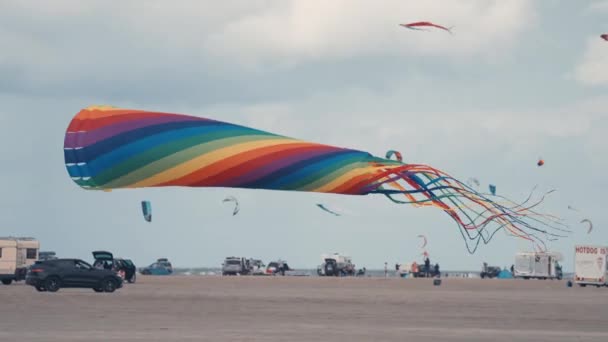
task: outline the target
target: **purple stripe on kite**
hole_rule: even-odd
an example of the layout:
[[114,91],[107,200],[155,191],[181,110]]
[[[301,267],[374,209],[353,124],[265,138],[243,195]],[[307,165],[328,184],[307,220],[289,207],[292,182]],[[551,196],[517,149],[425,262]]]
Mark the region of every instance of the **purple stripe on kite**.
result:
[[272,173],[280,169],[302,160],[335,152],[338,149],[324,146],[320,149],[306,152],[298,152],[277,160],[253,170],[246,174],[241,175],[238,177],[221,182],[223,187],[234,187],[255,181]]
[[[177,119],[174,117],[155,117],[152,118],[132,120],[103,127],[92,131],[70,134],[66,139],[66,143],[65,147],[85,147],[93,144],[97,142],[128,131],[152,125],[161,124],[172,122],[203,121],[208,121],[200,118],[181,118]],[[78,143],[77,138],[79,134],[85,134],[82,140]],[[75,145],[82,144],[79,146]]]

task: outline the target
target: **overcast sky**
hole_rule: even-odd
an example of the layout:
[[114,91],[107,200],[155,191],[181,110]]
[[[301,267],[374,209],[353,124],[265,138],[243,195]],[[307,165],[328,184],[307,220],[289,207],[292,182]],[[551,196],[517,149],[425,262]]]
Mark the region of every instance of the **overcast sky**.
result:
[[[63,159],[63,137],[70,120],[82,108],[96,104],[196,115],[244,125],[302,139],[364,150],[382,157],[387,149],[400,149],[406,162],[429,164],[464,180],[476,176],[485,188],[493,182],[502,195],[521,201],[536,184],[540,190],[558,189],[541,208],[567,219],[575,233],[548,246],[564,254],[565,271],[570,271],[575,243],[608,244],[605,208],[608,112],[608,43],[598,36],[608,31],[608,1],[426,1],[288,0],[270,1],[14,1],[0,0],[0,190],[0,234],[38,237],[43,250],[55,250],[59,256],[92,259],[91,250],[104,249],[132,259],[141,267],[166,256],[177,266],[219,266],[225,256],[234,255],[270,259],[283,258],[296,267],[316,267],[322,253],[338,251],[351,255],[358,267],[375,268],[420,259],[418,234],[426,234],[432,262],[439,262],[443,269],[479,269],[482,262],[509,267],[517,251],[530,249],[530,244],[502,234],[470,256],[453,221],[442,210],[393,204],[382,196],[352,196],[214,188],[157,188],[114,191],[110,193],[82,190],[68,178]],[[453,27],[453,35],[440,30],[411,31],[397,24],[416,21],[430,21]],[[142,220],[140,200],[152,201],[153,223]],[[240,199],[242,209],[237,216],[222,199],[230,194]],[[316,208],[318,202],[349,212],[339,218]],[[582,218],[591,218],[596,229],[588,236]],[[545,167],[536,167],[538,157],[545,158]],[[580,214],[567,209],[568,204],[580,210]]]

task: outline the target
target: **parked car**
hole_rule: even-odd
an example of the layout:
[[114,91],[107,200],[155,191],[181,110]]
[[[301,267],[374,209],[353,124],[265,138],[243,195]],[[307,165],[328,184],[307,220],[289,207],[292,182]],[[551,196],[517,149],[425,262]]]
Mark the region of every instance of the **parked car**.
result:
[[222,275],[244,275],[249,273],[249,269],[247,264],[247,260],[243,257],[226,257],[222,266]]
[[114,258],[114,262],[116,266],[115,270],[123,277],[123,279],[130,283],[135,283],[136,277],[137,269],[133,262],[129,259],[118,258]]
[[134,283],[136,279],[136,267],[130,259],[114,258],[112,252],[102,251],[94,251],[92,253],[95,260],[93,266],[97,268],[109,269],[117,273],[122,278],[130,283]]
[[144,275],[169,275],[173,273],[172,265],[167,258],[159,258],[156,262],[140,270],[140,273]]
[[352,259],[350,256],[346,256],[339,253],[335,253],[333,254],[324,254],[321,256],[322,264],[317,267],[317,274],[320,276],[354,276],[356,272],[356,266],[352,263]]
[[[418,272],[416,273],[411,273],[412,277],[417,278],[425,278],[427,275],[427,271],[426,267],[424,263],[420,264],[419,265]],[[428,271],[428,276],[432,278],[433,278],[437,277],[441,275],[441,272],[437,273],[436,271],[435,273],[435,267],[431,265]]]
[[117,289],[122,287],[124,281],[116,273],[109,269],[103,269],[95,268],[81,259],[53,259],[55,260],[36,261],[28,271],[26,278],[26,284],[33,286],[39,291],[55,292],[62,288],[90,288],[97,292],[113,292]]
[[282,260],[279,260],[275,261],[269,262],[266,273],[269,274],[274,275],[279,274],[284,276],[286,271],[290,271],[294,270],[290,268],[286,261]]
[[497,266],[488,266],[488,264],[484,262],[480,276],[482,279],[487,278],[497,278],[501,271],[501,267]]
[[38,261],[39,260],[51,260],[58,259],[57,255],[56,257],[56,252],[52,251],[39,251]]

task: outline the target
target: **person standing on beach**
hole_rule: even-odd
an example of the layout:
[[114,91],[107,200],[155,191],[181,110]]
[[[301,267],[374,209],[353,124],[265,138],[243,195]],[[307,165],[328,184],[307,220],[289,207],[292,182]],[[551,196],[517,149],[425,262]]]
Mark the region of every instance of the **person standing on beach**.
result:
[[429,277],[430,275],[430,260],[428,256],[425,259],[425,277]]
[[388,273],[387,262],[385,262],[384,267],[385,277],[388,277]]

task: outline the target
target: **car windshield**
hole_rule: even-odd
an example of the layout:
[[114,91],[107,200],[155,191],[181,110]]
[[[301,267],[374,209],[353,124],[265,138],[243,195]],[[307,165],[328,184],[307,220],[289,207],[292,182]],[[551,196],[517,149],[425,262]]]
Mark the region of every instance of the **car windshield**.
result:
[[238,260],[228,260],[227,263],[229,265],[240,265],[240,261]]
[[127,259],[126,259],[122,261],[124,262],[124,265],[125,263],[128,267],[132,267],[133,265],[132,261]]

